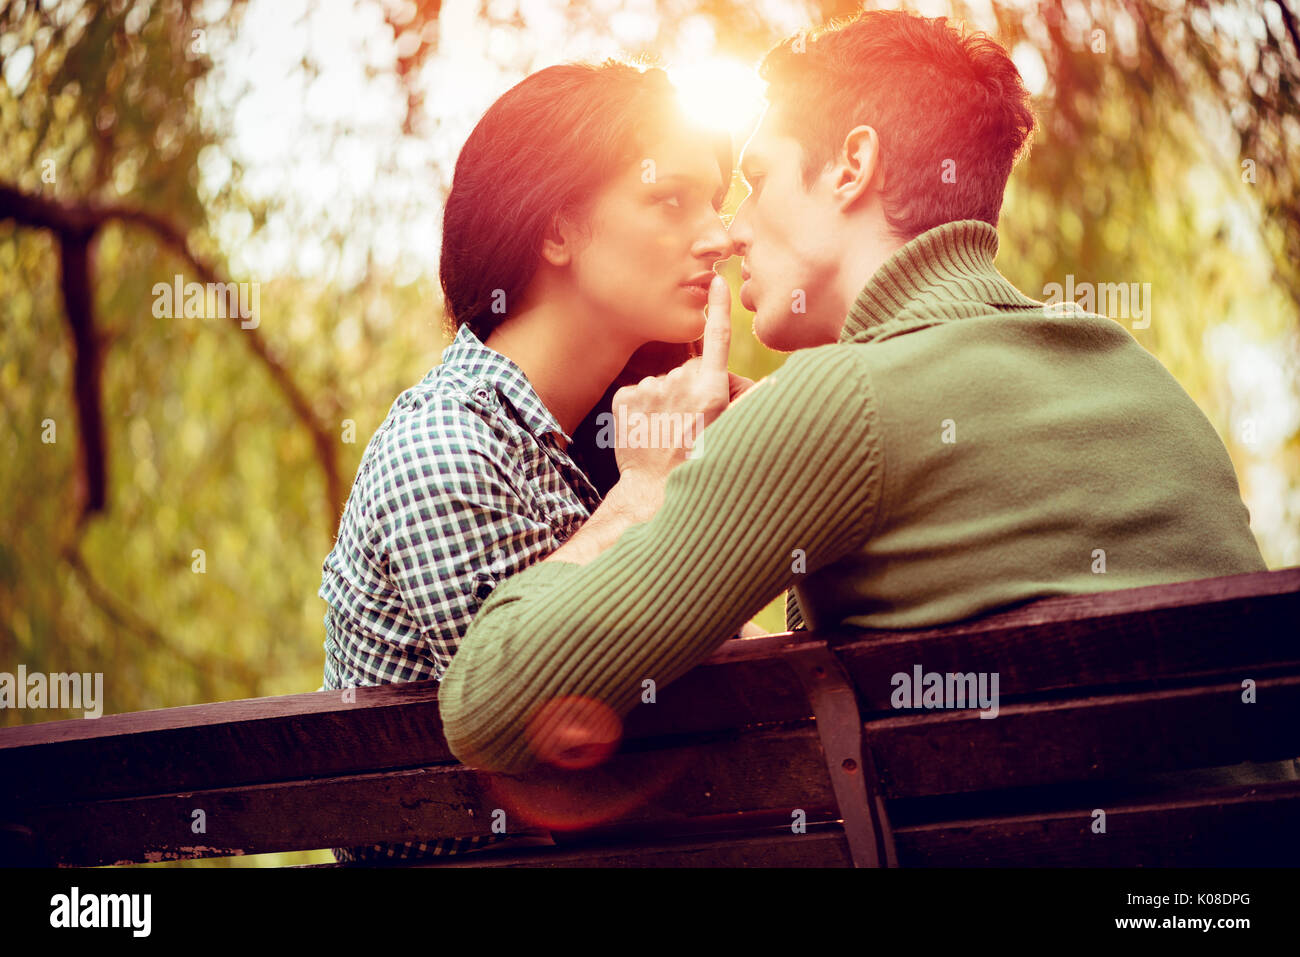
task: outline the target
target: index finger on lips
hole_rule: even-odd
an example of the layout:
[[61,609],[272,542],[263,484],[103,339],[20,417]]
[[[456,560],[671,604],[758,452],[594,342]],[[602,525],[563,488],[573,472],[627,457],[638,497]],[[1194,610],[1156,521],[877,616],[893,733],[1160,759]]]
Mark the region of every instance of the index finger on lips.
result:
[[705,373],[726,375],[731,335],[731,321],[730,316],[731,294],[726,282],[720,275],[715,274],[710,284],[703,346],[702,369]]

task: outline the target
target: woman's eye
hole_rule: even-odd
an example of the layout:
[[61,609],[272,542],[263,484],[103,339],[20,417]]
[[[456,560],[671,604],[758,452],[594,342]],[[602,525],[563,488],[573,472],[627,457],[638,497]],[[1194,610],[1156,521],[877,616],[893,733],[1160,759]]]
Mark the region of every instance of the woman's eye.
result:
[[677,194],[672,194],[662,199],[661,202],[666,202],[670,200],[672,201],[671,205],[678,207],[682,206],[680,200]]

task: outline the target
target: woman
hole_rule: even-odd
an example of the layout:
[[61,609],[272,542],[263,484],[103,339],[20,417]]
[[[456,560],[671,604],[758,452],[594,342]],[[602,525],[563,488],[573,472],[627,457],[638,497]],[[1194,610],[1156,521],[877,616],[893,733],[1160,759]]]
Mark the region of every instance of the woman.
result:
[[[341,688],[441,677],[478,608],[499,581],[548,556],[583,524],[618,477],[612,450],[595,441],[616,389],[685,362],[702,333],[711,268],[732,251],[719,211],[732,175],[730,142],[687,125],[677,110],[676,93],[663,72],[610,60],[601,65],[555,65],[530,76],[495,101],[475,127],[459,155],[445,209],[440,271],[452,344],[422,382],[400,395],[364,453],[318,593],[327,600],[325,688]],[[457,853],[481,843],[475,838],[334,850],[340,861]]]

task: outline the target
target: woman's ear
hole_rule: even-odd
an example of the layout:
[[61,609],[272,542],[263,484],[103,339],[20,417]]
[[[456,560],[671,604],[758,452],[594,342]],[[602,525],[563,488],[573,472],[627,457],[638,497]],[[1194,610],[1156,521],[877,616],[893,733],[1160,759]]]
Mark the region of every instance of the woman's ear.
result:
[[553,217],[550,225],[543,238],[541,253],[544,260],[555,266],[567,266],[572,258],[574,232],[571,221],[563,210]]

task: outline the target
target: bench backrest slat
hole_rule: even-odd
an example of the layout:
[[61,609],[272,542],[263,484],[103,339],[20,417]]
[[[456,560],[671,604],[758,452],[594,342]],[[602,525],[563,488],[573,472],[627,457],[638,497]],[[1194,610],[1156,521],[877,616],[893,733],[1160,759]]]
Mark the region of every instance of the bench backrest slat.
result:
[[998,673],[1002,699],[1075,689],[1092,689],[1181,677],[1224,675],[1247,669],[1300,663],[1300,568],[1085,595],[1052,598],[961,624],[902,632],[858,631],[832,640],[858,690],[864,712],[891,712],[892,676],[920,664],[927,673]]
[[[353,689],[353,702],[338,690],[200,705],[0,729],[0,776],[15,803],[52,803],[230,787],[321,776],[456,763],[443,738],[437,703],[438,682],[430,680]],[[625,727],[626,739],[700,733],[808,719],[812,713],[801,688],[776,648],[801,648],[804,639],[751,639],[740,655],[719,664],[705,664],[657,692],[658,705],[634,710]]]
[[[619,753],[597,768],[575,771],[544,769],[520,778],[490,775],[458,765],[236,787],[211,791],[28,808],[21,821],[45,838],[47,853],[66,864],[89,866],[137,860],[156,861],[201,856],[247,854],[416,839],[422,836],[465,837],[491,834],[495,811],[511,833],[535,826],[599,829],[607,834],[675,832],[694,819],[740,817],[789,824],[797,808],[811,821],[835,818],[835,800],[814,728],[793,729],[762,730],[643,753]],[[193,833],[194,810],[203,811],[204,832]]]
[[1105,832],[1094,830],[1094,809],[1085,804],[1066,810],[1015,817],[997,817],[898,828],[894,834],[901,859],[909,866],[965,867],[1086,866],[1126,867],[1229,866],[1294,866],[1300,851],[1300,782],[1291,781],[1244,786],[1181,800],[1166,800],[1105,807]]
[[1239,681],[1161,691],[1003,706],[995,719],[983,719],[970,712],[938,711],[866,722],[865,728],[886,799],[1132,777],[1150,773],[1253,761],[1272,761],[1300,755],[1300,675],[1258,680],[1256,703],[1243,703]]

